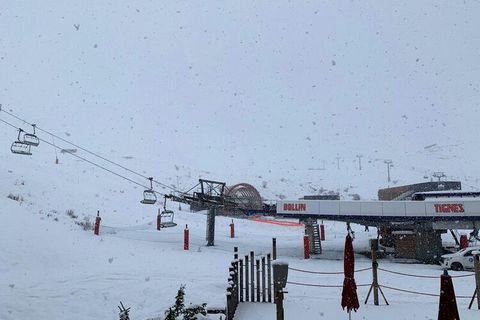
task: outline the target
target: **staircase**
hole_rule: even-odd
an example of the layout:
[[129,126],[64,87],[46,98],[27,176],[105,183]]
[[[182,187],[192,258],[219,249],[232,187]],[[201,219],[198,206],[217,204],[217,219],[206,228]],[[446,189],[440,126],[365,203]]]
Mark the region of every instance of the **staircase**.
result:
[[305,234],[308,235],[310,242],[310,253],[313,254],[321,254],[322,252],[321,242],[320,237],[320,233],[319,226],[316,220],[312,220],[311,219],[304,221],[305,227]]
[[313,235],[312,237],[313,243],[314,249],[313,247],[314,254],[320,254],[322,253],[322,249],[321,244],[319,227],[318,223],[315,223],[312,225],[313,229]]

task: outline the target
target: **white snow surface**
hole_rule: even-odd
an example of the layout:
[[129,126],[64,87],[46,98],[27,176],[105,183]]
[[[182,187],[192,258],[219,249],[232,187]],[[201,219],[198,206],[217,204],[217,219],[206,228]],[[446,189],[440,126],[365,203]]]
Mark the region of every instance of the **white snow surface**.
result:
[[[189,189],[201,177],[235,183],[248,182],[256,186],[265,199],[295,198],[331,189],[346,199],[357,193],[364,199],[375,199],[378,188],[422,181],[436,171],[445,171],[449,179],[460,179],[465,190],[478,190],[480,173],[477,132],[479,113],[479,2],[400,2],[396,5],[376,1],[294,2],[164,2],[140,0],[135,2],[61,1],[35,2],[18,0],[1,7],[0,16],[0,100],[2,108],[135,171],[181,190]],[[271,237],[278,237],[279,258],[297,268],[319,271],[341,271],[345,225],[326,221],[327,235],[322,259],[302,260],[302,227],[284,227],[234,218],[237,238],[228,239],[230,218],[217,217],[215,247],[205,247],[205,214],[189,213],[168,202],[168,207],[176,212],[177,227],[156,231],[153,224],[159,206],[143,206],[139,202],[143,188],[68,155],[58,153],[60,164],[55,164],[55,150],[42,142],[31,157],[15,156],[8,151],[17,132],[0,122],[0,218],[4,226],[0,235],[0,319],[117,319],[119,301],[132,308],[131,319],[162,318],[181,284],[186,284],[186,302],[224,307],[228,267],[235,245],[243,255],[253,249],[259,255],[270,251]],[[340,306],[340,290],[288,285],[285,303],[287,319],[339,319],[347,316]],[[353,319],[436,319],[439,299],[384,290],[390,306],[363,305],[367,288],[359,287],[360,308]],[[380,273],[380,283],[393,287],[430,293],[439,293],[439,279],[422,280]],[[395,263],[387,259],[379,262],[383,268],[407,273],[441,275],[439,266]],[[244,305],[238,309],[237,319],[267,319],[274,316],[273,304]],[[342,284],[342,276],[321,277],[291,272],[289,280],[317,284]],[[144,185],[148,181],[79,150],[77,154]],[[472,295],[475,286],[472,276],[453,279],[457,295]],[[355,251],[362,252],[376,233],[356,226]],[[93,222],[98,209],[102,217],[101,236],[82,230],[78,223]],[[461,319],[478,319],[478,310],[467,310],[468,299],[458,299]],[[183,250],[183,227],[188,224],[192,238],[189,252]],[[38,136],[63,148],[73,147],[40,131]],[[0,112],[0,118],[26,130],[26,124]],[[387,183],[385,159],[393,159],[392,182]],[[371,281],[368,271],[356,275],[358,285]],[[370,261],[357,254],[357,268],[369,267]],[[167,193],[171,190],[155,186],[158,191]],[[362,171],[356,155],[361,153]]]

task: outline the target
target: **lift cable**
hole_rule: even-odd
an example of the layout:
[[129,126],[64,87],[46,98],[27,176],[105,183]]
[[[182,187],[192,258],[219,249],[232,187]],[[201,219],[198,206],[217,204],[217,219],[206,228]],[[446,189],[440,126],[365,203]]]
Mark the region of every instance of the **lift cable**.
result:
[[[150,178],[138,172],[137,172],[117,163],[106,158],[98,154],[88,150],[59,136],[46,130],[40,128],[40,127],[36,126],[36,129],[54,137],[79,149],[101,159],[125,170],[136,175],[148,180]],[[25,120],[8,111],[4,110],[0,103],[0,111],[4,112],[10,116],[26,124],[33,125]],[[170,186],[160,182],[156,180],[152,180],[157,184],[164,187],[169,189],[175,192],[184,193]]]
[[[73,153],[69,152],[66,152],[69,154],[80,159],[81,160],[99,168],[123,179],[139,186],[145,189],[149,189],[151,188],[135,181],[116,172],[105,167],[85,158]],[[62,148],[58,146],[43,139],[39,138],[39,140],[55,148],[56,149],[62,149]],[[0,121],[18,130],[18,127],[2,119],[0,119]],[[154,192],[159,195],[163,196],[166,195],[162,193],[154,190],[151,190]]]

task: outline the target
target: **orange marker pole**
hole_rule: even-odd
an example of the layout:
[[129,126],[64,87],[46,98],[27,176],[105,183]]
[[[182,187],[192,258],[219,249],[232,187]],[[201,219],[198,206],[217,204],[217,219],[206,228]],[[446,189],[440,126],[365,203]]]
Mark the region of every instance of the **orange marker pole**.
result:
[[188,226],[187,224],[184,230],[184,250],[189,250],[189,231]]
[[230,236],[231,238],[235,238],[235,228],[234,223],[232,218],[232,223],[230,225]]
[[97,215],[96,217],[94,229],[94,233],[95,235],[99,235],[99,231],[100,227],[101,217],[99,215],[99,211],[97,211]]
[[304,235],[304,259],[309,259],[310,257],[310,248],[309,239],[308,235]]

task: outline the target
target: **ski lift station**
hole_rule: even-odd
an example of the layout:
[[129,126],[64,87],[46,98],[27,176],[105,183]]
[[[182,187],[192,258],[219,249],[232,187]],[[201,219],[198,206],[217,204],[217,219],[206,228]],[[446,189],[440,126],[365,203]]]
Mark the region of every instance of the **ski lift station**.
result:
[[397,257],[417,259],[426,262],[436,262],[443,253],[441,234],[450,230],[455,239],[459,243],[454,231],[458,229],[471,229],[470,238],[478,238],[478,232],[480,225],[480,192],[461,192],[459,182],[441,182],[425,183],[388,189],[379,190],[380,197],[389,194],[392,199],[398,198],[402,200],[356,201],[328,200],[291,200],[277,201],[277,216],[288,218],[296,218],[305,223],[307,234],[313,238],[311,242],[316,240],[313,233],[309,233],[308,229],[316,228],[317,220],[326,220],[339,221],[377,227],[382,237],[380,244],[393,249]]

